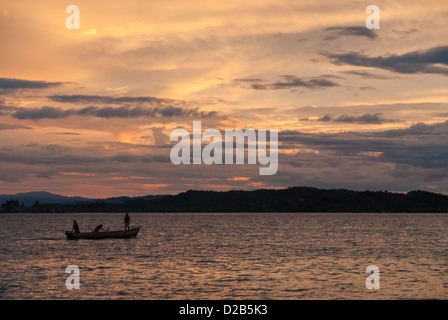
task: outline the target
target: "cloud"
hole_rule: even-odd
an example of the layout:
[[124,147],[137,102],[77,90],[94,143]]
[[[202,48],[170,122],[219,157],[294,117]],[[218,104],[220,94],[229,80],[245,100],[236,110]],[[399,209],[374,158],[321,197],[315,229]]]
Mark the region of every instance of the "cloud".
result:
[[[448,136],[448,120],[447,122],[430,124],[420,123],[415,124],[403,129],[366,132],[315,133],[306,133],[295,131],[288,131],[280,132],[279,139],[284,148],[292,148],[305,147],[321,154],[330,153],[332,158],[336,158],[339,156],[347,157],[346,161],[353,161],[359,158],[367,159],[374,162],[380,161],[394,164],[396,166],[408,166],[424,168],[439,168],[448,169],[448,149],[445,147]],[[374,158],[370,155],[377,155]]]
[[[110,164],[115,170],[114,162],[143,163],[161,162],[170,163],[169,154],[160,154],[161,150],[166,151],[163,149],[154,148],[146,145],[133,145],[132,148],[135,153],[137,148],[139,152],[144,155],[134,154],[124,145],[120,149],[118,145],[113,145],[113,150],[110,151],[93,146],[75,147],[55,143],[45,144],[40,144],[36,143],[34,144],[0,147],[0,162],[32,165],[35,166],[43,165],[51,167],[56,166],[60,169],[65,166],[70,166],[71,169],[75,168],[85,168],[95,166],[102,167]],[[150,149],[150,153],[146,154]]]
[[178,107],[171,106],[143,107],[99,107],[91,106],[80,109],[63,109],[59,107],[43,106],[44,107],[28,108],[16,108],[14,112],[11,114],[14,118],[22,120],[27,119],[35,120],[44,119],[57,119],[66,118],[72,116],[78,116],[104,118],[129,118],[152,117],[168,117],[168,118],[185,116],[189,117],[204,118],[218,116],[217,111],[201,111],[197,108],[191,109],[185,109]]
[[0,131],[2,130],[6,130],[23,129],[33,129],[29,127],[16,124],[14,124],[0,123]]
[[6,115],[14,108],[7,106],[3,105],[2,102],[4,101],[0,100],[0,116]]
[[[317,119],[317,121],[328,122],[335,122],[352,123],[375,124],[379,124],[387,122],[395,122],[398,120],[388,120],[383,117],[382,113],[377,113],[373,114],[367,113],[359,116],[341,115],[337,117],[328,114],[324,116]],[[309,118],[303,118],[302,120],[309,120]]]
[[391,77],[375,74],[374,73],[363,70],[350,70],[348,71],[343,71],[343,73],[348,74],[354,75],[366,78],[373,79],[393,79],[393,77]]
[[330,27],[325,29],[325,31],[329,33],[330,35],[325,38],[325,40],[333,40],[337,38],[349,36],[353,36],[366,37],[370,39],[374,39],[377,38],[377,34],[375,31],[365,28],[367,27],[361,26],[346,26],[344,27]]
[[55,82],[37,81],[33,81],[20,79],[6,78],[0,78],[0,93],[5,90],[30,89],[43,89],[51,87],[58,86],[62,84],[61,82]]
[[65,118],[69,116],[74,115],[75,111],[74,109],[69,110],[65,110],[57,107],[43,106],[44,107],[29,108],[25,108],[21,107],[16,109],[17,110],[11,114],[15,118],[23,120],[24,119],[31,119],[35,120],[40,119],[56,119]]
[[440,65],[448,66],[448,46],[440,46],[424,50],[415,51],[399,55],[395,55],[370,57],[358,52],[353,52],[340,54],[324,52],[322,54],[331,59],[332,63],[337,64],[345,64],[359,66],[370,67],[389,70],[394,72],[408,74],[427,73],[448,75],[448,68]]
[[100,103],[103,104],[114,104],[133,103],[142,104],[142,103],[155,104],[170,103],[181,102],[171,99],[164,99],[153,97],[146,96],[134,97],[113,97],[109,96],[87,95],[53,95],[48,97],[52,101],[65,103],[84,104]]
[[76,136],[83,135],[82,133],[70,132],[51,132],[47,134],[63,135],[72,135]]
[[244,82],[249,83],[251,89],[260,90],[269,90],[292,89],[297,88],[320,89],[330,87],[340,86],[334,82],[323,77],[317,77],[309,79],[300,78],[294,75],[282,75],[282,80],[274,82],[269,83],[265,80],[257,79],[235,79],[234,82]]
[[[173,167],[169,157],[169,150],[147,145],[134,145],[130,146],[120,143],[111,143],[107,149],[94,144],[83,146],[66,145],[55,143],[46,144],[30,143],[5,146],[0,146],[0,164],[9,169],[0,171],[0,181],[20,181],[38,178],[50,179],[55,176],[66,181],[71,181],[76,184],[90,179],[94,185],[100,175],[103,179],[102,183],[109,185],[115,182],[114,177],[125,177],[125,181],[136,183],[140,182],[128,177],[148,177],[148,180],[154,181],[154,169],[156,165],[162,181],[169,176],[162,171]],[[15,171],[15,175],[10,173]]]
[[376,134],[377,136],[386,137],[400,137],[414,135],[412,136],[433,135],[448,135],[448,121],[443,122],[435,123],[429,125],[422,122],[419,122],[410,126],[410,127],[403,129],[399,129],[383,131]]
[[154,143],[157,145],[162,145],[170,141],[169,137],[163,133],[163,130],[166,128],[164,127],[154,127],[152,128],[152,132],[154,139]]
[[236,78],[238,79],[234,79],[231,81],[238,82],[249,82],[247,83],[254,82],[262,82],[266,81],[266,80],[259,78]]

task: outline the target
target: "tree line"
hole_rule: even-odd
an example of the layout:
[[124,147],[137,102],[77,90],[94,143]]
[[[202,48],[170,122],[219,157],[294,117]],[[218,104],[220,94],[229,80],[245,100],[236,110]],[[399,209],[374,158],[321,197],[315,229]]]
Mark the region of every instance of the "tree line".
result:
[[98,201],[86,202],[82,201],[70,204],[54,204],[48,203],[42,204],[36,201],[32,207],[27,207],[12,199],[1,205],[1,211],[6,212],[140,212],[448,212],[448,196],[419,190],[406,193],[399,193],[384,191],[355,191],[343,189],[333,189],[329,190],[306,187],[292,187],[285,189],[262,189],[251,191],[244,191],[238,190],[221,192],[217,191],[197,191],[191,190],[175,195],[153,199],[132,199],[120,204]]

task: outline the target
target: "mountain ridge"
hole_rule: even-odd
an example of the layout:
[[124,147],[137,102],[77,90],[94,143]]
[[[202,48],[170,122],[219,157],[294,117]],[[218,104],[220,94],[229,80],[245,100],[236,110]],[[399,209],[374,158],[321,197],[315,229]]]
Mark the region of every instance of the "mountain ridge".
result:
[[34,205],[37,200],[41,204],[75,204],[79,202],[92,202],[103,201],[106,203],[119,204],[129,200],[136,199],[148,199],[167,196],[165,195],[149,195],[132,197],[128,196],[121,196],[104,198],[89,198],[78,196],[65,196],[45,191],[32,191],[28,192],[24,192],[13,194],[0,194],[0,204],[6,201],[11,200],[18,200],[22,205],[23,203],[26,207],[30,207]]

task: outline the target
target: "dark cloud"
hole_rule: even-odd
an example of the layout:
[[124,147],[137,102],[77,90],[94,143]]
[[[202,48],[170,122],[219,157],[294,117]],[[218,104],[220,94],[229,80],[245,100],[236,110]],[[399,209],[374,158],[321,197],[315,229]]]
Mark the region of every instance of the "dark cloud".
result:
[[[328,122],[333,122],[352,123],[375,124],[379,124],[387,122],[396,122],[396,120],[388,120],[383,117],[382,113],[377,113],[373,114],[367,113],[359,116],[341,115],[336,117],[328,114],[324,116],[317,119],[317,121]],[[309,120],[307,118],[300,120]]]
[[73,110],[65,110],[60,108],[47,106],[32,108],[17,108],[15,112],[12,113],[12,117],[23,120],[24,119],[31,119],[35,120],[40,119],[58,119],[67,117],[73,115],[75,111]]
[[[0,162],[12,163],[17,164],[35,165],[58,166],[71,166],[82,167],[96,165],[100,166],[100,165],[105,163],[105,157],[100,157],[83,155],[69,154],[58,154],[54,152],[54,154],[42,152],[39,155],[35,154],[20,152],[13,153],[7,152],[3,152],[3,150],[0,150]],[[41,150],[44,151],[50,151],[48,150]]]
[[435,135],[448,135],[448,121],[443,122],[430,124],[429,125],[422,122],[416,123],[407,128],[403,129],[388,130],[374,134],[377,136],[386,137],[400,137],[414,135],[412,136],[417,136],[428,135],[426,136]]
[[172,99],[164,99],[153,97],[146,96],[134,97],[115,97],[107,96],[85,95],[54,95],[47,97],[52,101],[65,103],[84,104],[93,104],[97,103],[106,104],[115,104],[132,103],[143,104],[141,103],[152,104],[172,103],[176,102],[178,103],[180,102]]
[[343,27],[330,27],[325,29],[326,32],[330,34],[330,35],[325,38],[325,40],[333,40],[337,38],[348,36],[355,36],[366,37],[370,39],[375,39],[377,36],[376,32],[372,30],[368,29],[364,26],[347,26]]
[[[93,145],[82,147],[69,147],[58,144],[45,144],[31,143],[33,144],[10,146],[0,146],[0,161],[1,165],[11,170],[0,170],[0,181],[16,181],[34,176],[36,177],[49,178],[64,172],[81,173],[85,178],[87,174],[101,175],[120,174],[128,176],[148,175],[152,177],[154,175],[153,171],[154,165],[167,166],[168,170],[172,165],[169,156],[169,151],[155,147],[146,145],[132,145],[132,152],[127,146],[117,143],[112,146],[113,150],[110,151],[100,147]],[[138,148],[138,154],[133,153]],[[10,174],[12,170],[16,175]]]
[[1,99],[0,102],[0,116],[6,115],[10,113],[10,111],[14,108],[7,106],[3,105]]
[[430,73],[448,75],[448,68],[440,65],[448,66],[448,46],[441,46],[425,50],[415,51],[399,55],[395,55],[372,57],[356,52],[345,53],[341,54],[329,53],[321,53],[330,59],[335,64],[344,64],[384,69],[400,73],[410,74],[417,73]]
[[416,33],[420,32],[420,30],[416,28],[413,28],[405,30],[400,30],[394,29],[391,31],[398,35],[404,37],[408,37],[413,34]]
[[25,126],[14,124],[0,123],[0,131],[2,130],[6,130],[23,129],[32,129],[32,128]]
[[197,108],[193,109],[185,109],[178,107],[171,106],[143,107],[101,107],[91,106],[80,109],[63,109],[58,107],[42,106],[44,107],[28,108],[16,108],[12,114],[12,117],[23,120],[24,119],[38,120],[41,119],[58,119],[73,116],[88,116],[102,118],[129,118],[152,117],[175,117],[188,116],[200,118],[218,116],[217,112],[213,111],[209,112],[201,111]]
[[171,163],[170,160],[169,155],[156,155],[138,156],[127,153],[125,154],[117,154],[109,158],[111,161],[125,163],[153,163],[157,162],[162,163]]
[[51,87],[58,86],[62,84],[61,82],[55,82],[37,81],[25,80],[21,79],[5,78],[0,78],[0,92],[6,90],[29,89],[43,89]]
[[351,70],[349,71],[344,71],[343,73],[354,75],[366,78],[373,79],[392,79],[392,77],[389,77],[376,74],[363,70]]
[[[279,133],[279,140],[285,148],[297,148],[297,146],[305,146],[310,149],[317,150],[321,153],[329,152],[335,156],[345,156],[347,161],[355,160],[361,156],[373,162],[385,162],[392,163],[396,166],[407,166],[425,168],[439,168],[448,169],[448,150],[445,143],[448,139],[448,121],[443,123],[427,124],[421,123],[415,124],[407,128],[396,130],[388,130],[377,132],[353,132],[327,133],[305,133],[294,131],[285,131]],[[370,154],[377,154],[374,158]]]
[[52,133],[47,133],[49,134],[64,135],[82,135],[81,133],[71,132],[50,132]]
[[[82,147],[58,145],[54,143],[42,145],[37,143],[22,145],[0,147],[0,162],[9,168],[8,172],[0,172],[0,180],[7,181],[25,180],[31,177],[67,179],[80,179],[84,183],[104,183],[120,186],[131,176],[142,177],[131,182],[166,183],[179,188],[185,188],[181,178],[187,178],[198,187],[210,188],[209,183],[224,185],[229,176],[251,177],[251,181],[259,182],[268,186],[309,185],[322,187],[373,188],[396,190],[407,190],[420,187],[421,184],[439,184],[446,180],[448,173],[448,151],[445,147],[448,135],[448,123],[440,123],[428,124],[421,123],[398,130],[390,130],[366,132],[314,133],[305,133],[297,131],[281,131],[279,137],[280,142],[279,169],[277,174],[268,178],[258,175],[258,166],[191,166],[187,169],[173,165],[169,158],[169,149],[144,145],[127,145],[119,143],[112,144],[109,150],[94,144]],[[301,150],[294,153],[283,153],[285,149]],[[82,178],[66,174],[82,173]],[[119,179],[115,182],[110,179],[111,174]],[[11,170],[18,172],[16,176],[9,174]]]
[[266,81],[266,80],[259,78],[236,78],[238,79],[234,79],[231,81],[240,82],[262,82]]
[[299,88],[318,89],[339,86],[338,84],[334,82],[323,77],[318,77],[309,79],[299,78],[294,75],[283,75],[281,81],[271,82],[270,83],[265,80],[257,79],[235,79],[234,82],[244,82],[249,83],[249,88],[257,90],[268,90],[291,89]]

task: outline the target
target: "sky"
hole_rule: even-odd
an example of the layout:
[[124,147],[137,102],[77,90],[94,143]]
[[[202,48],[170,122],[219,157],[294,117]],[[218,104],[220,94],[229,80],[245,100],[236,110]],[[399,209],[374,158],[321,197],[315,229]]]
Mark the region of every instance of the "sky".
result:
[[[206,0],[70,1],[0,0],[0,194],[36,191],[47,191],[63,195],[103,198],[123,195],[174,194],[188,190],[246,190],[300,186],[405,192],[418,189],[448,194],[448,2],[444,0],[339,1],[327,0],[224,1]],[[177,128],[192,130],[193,121],[201,121],[203,129],[257,129],[278,130],[278,171],[273,175],[259,175],[259,165],[172,164],[169,153],[175,143],[170,140],[170,133]],[[66,6],[76,4],[80,11],[80,29],[66,29]],[[380,29],[366,29],[366,6],[376,4],[380,11]]]

